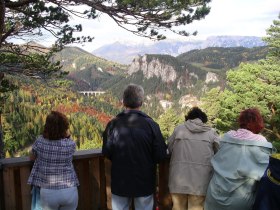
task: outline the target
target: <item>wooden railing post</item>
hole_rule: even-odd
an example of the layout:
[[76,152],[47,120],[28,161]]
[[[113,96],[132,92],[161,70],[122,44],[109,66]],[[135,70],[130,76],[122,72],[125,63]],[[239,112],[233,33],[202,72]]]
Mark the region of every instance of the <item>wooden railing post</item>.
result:
[[172,208],[172,203],[171,198],[169,192],[168,186],[169,168],[169,163],[170,159],[168,158],[160,163],[159,166],[158,185],[159,183],[159,195],[158,193],[159,199],[159,209],[162,210],[171,210]]
[[105,158],[104,157],[105,168],[104,166],[105,170],[105,174],[106,194],[107,198],[106,201],[107,205],[107,209],[112,209],[111,200],[111,161],[109,159]]
[[4,191],[3,176],[3,171],[1,161],[0,163],[0,210],[5,210],[4,195]]
[[79,191],[79,201],[78,210],[99,210],[99,209],[103,210],[107,210],[106,199],[106,185],[104,163],[104,159],[102,155],[100,150],[95,150],[95,154],[93,150],[89,151],[80,151],[75,154],[73,163],[80,182],[80,186],[78,187]]
[[29,176],[32,164],[26,156],[22,158],[13,158],[1,159],[0,164],[2,164],[2,168],[0,173],[1,175],[0,179],[1,185],[0,190],[1,198],[1,208],[4,210],[29,210],[31,206],[31,187],[27,184],[27,180]]
[[99,164],[100,168],[99,166],[100,180],[100,210],[106,210],[108,209],[107,204],[107,200],[106,183],[105,166],[105,159],[104,157],[100,157],[99,160]]

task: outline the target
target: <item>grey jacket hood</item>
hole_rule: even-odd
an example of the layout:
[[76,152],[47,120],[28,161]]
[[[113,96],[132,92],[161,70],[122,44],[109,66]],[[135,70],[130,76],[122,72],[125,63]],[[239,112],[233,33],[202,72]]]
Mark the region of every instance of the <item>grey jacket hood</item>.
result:
[[184,124],[187,128],[190,131],[194,133],[198,133],[205,132],[211,130],[211,127],[210,127],[204,123],[198,118],[191,120],[187,120]]

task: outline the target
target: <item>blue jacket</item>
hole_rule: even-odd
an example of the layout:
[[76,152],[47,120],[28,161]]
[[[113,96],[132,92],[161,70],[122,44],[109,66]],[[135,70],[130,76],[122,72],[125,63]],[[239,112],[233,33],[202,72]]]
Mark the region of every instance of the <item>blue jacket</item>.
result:
[[112,164],[111,171],[111,190],[113,194],[128,197],[138,197],[147,196],[153,194],[155,190],[156,178],[156,164],[163,159],[166,158],[167,152],[167,147],[165,143],[159,127],[151,118],[141,111],[133,110],[126,110],[117,115],[113,120],[109,122],[103,134],[103,142],[102,153],[111,160]]
[[268,164],[269,156],[272,151],[272,146],[270,142],[248,140],[236,139],[227,134],[226,133],[220,142],[220,149],[211,161],[214,169],[214,174],[208,186],[205,204],[205,210],[249,210],[252,208],[255,198],[257,183],[262,176]]
[[280,208],[280,159],[274,158],[275,157],[270,157],[268,167],[263,176],[261,179],[257,193],[255,202],[253,208],[253,210],[279,210]]

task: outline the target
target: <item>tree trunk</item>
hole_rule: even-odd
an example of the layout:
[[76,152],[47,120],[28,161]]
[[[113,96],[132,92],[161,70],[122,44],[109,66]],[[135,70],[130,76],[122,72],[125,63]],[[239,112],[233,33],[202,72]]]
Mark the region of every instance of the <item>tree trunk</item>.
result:
[[5,21],[4,23],[5,15],[5,0],[0,0],[0,48],[1,48],[3,40],[2,39],[4,33]]
[[1,116],[1,112],[0,114],[0,159],[5,158],[4,145],[3,132],[2,127]]

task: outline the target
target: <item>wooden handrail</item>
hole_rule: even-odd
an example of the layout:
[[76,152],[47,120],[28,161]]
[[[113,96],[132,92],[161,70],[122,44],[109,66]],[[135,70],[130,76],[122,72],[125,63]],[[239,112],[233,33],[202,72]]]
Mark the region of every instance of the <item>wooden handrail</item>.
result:
[[[32,161],[30,161],[29,157],[17,157],[13,158],[10,158],[0,159],[0,167],[9,167],[27,165],[32,165]],[[78,159],[82,159],[96,157],[100,157],[102,156],[101,151],[101,149],[92,149],[88,150],[84,150],[76,151],[73,158],[74,160]]]

